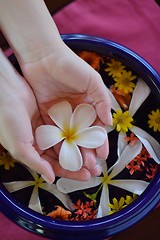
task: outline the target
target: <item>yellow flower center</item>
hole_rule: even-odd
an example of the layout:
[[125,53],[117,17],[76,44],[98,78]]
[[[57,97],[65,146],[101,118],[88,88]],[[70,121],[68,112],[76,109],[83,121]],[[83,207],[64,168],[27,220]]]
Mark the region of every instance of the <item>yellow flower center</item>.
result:
[[158,118],[155,118],[155,122],[158,124],[160,124],[160,117],[156,117]]
[[102,181],[103,185],[107,185],[110,184],[111,179],[110,178],[108,175],[104,175],[104,177],[102,177]]
[[113,123],[115,126],[117,131],[120,132],[120,131],[127,132],[132,126],[131,122],[133,122],[133,119],[130,114],[129,111],[122,112],[122,111],[123,110],[119,109],[116,111],[117,112],[113,114]]
[[42,183],[44,183],[44,179],[41,177],[37,177],[35,180],[34,184],[36,188],[37,186],[37,188],[41,187]]
[[64,138],[69,142],[73,141],[77,138],[76,129],[64,129],[66,130],[62,133],[62,137]]

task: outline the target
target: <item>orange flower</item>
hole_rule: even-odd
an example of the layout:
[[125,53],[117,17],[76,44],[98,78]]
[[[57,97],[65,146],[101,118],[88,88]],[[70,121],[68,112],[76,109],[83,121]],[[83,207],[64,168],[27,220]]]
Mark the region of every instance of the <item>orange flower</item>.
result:
[[125,140],[129,142],[130,146],[134,146],[133,145],[135,142],[136,141],[139,139],[136,137],[135,136],[133,132],[132,132],[129,137],[125,137]]
[[134,172],[138,171],[142,171],[139,165],[135,164],[133,159],[127,166],[126,164],[126,168],[129,169],[130,174],[133,175]]
[[66,210],[60,206],[56,205],[58,206],[54,206],[57,208],[48,214],[49,215],[46,215],[56,219],[67,220],[68,220],[71,215],[71,212],[67,210]]
[[113,85],[109,87],[111,88],[110,89],[116,99],[120,105],[124,110],[127,110],[130,103],[131,97],[132,96],[128,93],[129,94],[125,94],[123,90],[119,90]]
[[101,56],[98,54],[94,52],[88,51],[82,51],[78,52],[78,55],[92,67],[96,70],[99,71],[100,67],[100,64],[101,60],[103,63],[103,59],[102,56]]
[[75,213],[75,217],[74,217],[70,220],[75,220],[77,221],[82,220],[80,221],[84,220],[88,220],[95,219],[96,217],[97,209],[95,209],[95,205],[94,201],[88,202],[88,201],[85,203],[81,202],[81,200],[79,199],[76,204],[75,206],[74,204],[75,210],[76,208]]

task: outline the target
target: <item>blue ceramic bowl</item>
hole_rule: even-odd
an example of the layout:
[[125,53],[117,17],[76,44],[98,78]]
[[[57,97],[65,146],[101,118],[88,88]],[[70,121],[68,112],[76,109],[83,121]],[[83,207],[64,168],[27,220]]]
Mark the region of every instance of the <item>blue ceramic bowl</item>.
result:
[[[38,235],[44,236],[46,238],[57,240],[74,240],[75,238],[78,240],[98,240],[110,237],[127,229],[146,216],[150,211],[156,207],[160,200],[160,166],[158,170],[146,189],[136,200],[125,208],[114,214],[94,220],[84,221],[68,221],[52,219],[51,218],[35,212],[16,200],[14,198],[5,188],[1,182],[0,185],[0,210],[10,219],[25,229]],[[107,55],[116,59],[117,59],[127,65],[146,82],[157,99],[160,104],[160,76],[145,60],[135,53],[127,48],[114,42],[104,39],[96,37],[84,35],[71,35],[62,35],[64,42],[73,50],[83,50],[94,51],[100,54]],[[14,55],[10,56],[12,62],[14,59]]]

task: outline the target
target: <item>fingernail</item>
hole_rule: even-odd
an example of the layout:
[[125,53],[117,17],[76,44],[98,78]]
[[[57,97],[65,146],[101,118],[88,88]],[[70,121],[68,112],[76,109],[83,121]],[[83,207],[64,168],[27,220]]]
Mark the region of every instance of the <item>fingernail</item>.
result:
[[51,180],[49,179],[44,175],[42,174],[41,176],[47,183],[51,185],[54,181],[55,180]]

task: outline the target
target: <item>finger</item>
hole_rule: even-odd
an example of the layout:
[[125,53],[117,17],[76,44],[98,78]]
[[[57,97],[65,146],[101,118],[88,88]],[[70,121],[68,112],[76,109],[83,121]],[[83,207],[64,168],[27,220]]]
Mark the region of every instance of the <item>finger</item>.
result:
[[81,151],[84,163],[84,167],[87,168],[92,176],[99,176],[101,173],[101,169],[97,164],[96,154],[95,150],[91,149],[81,148]]
[[89,171],[84,167],[83,167],[78,171],[74,171],[76,172],[66,170],[61,167],[58,160],[54,159],[51,157],[45,154],[41,156],[48,161],[50,163],[54,170],[56,176],[61,177],[68,178],[73,180],[82,181],[86,181],[90,179],[91,175]]
[[97,152],[98,157],[104,160],[106,160],[108,157],[109,152],[109,148],[108,137],[107,137],[104,144],[96,149],[96,154]]
[[111,105],[111,101],[105,86],[101,77],[97,72],[93,72],[95,73],[91,75],[90,83],[88,88],[89,94],[93,99],[93,100],[95,103],[95,108],[97,112],[98,116],[104,124],[111,125],[112,125]]
[[[109,151],[109,147],[108,134],[107,137],[103,145],[97,148],[96,147],[96,152],[99,158],[106,160],[108,157]],[[94,126],[95,125],[105,128],[105,126],[99,119],[95,119],[97,120],[94,122]]]
[[55,178],[55,175],[52,167],[49,162],[42,158],[34,148],[31,144],[26,144],[20,143],[22,144],[17,144],[14,150],[13,149],[11,154],[13,158],[27,166],[38,173],[43,177],[46,182],[50,184],[54,182]]

